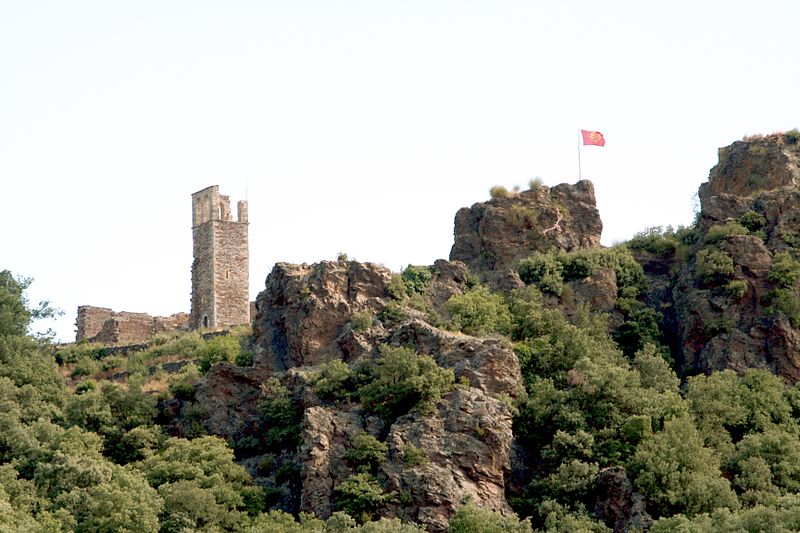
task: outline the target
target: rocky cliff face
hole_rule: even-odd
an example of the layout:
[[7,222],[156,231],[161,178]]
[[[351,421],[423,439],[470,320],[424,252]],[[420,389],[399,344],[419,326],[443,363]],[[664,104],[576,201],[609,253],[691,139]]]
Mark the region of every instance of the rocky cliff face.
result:
[[[523,285],[516,271],[518,262],[535,252],[599,249],[601,226],[591,183],[544,187],[460,209],[455,220],[455,241],[448,261],[438,260],[429,270],[430,279],[415,308],[400,305],[396,275],[379,265],[344,260],[307,265],[276,264],[257,300],[252,342],[255,355],[253,368],[215,365],[195,389],[195,408],[206,430],[237,442],[260,441],[271,429],[260,413],[264,381],[276,377],[299,412],[298,444],[280,451],[256,451],[242,459],[252,472],[271,483],[287,477],[277,498],[282,507],[328,517],[342,502],[338,488],[357,471],[351,456],[354,441],[366,434],[387,445],[386,459],[371,470],[391,498],[384,502],[382,514],[414,521],[432,531],[442,531],[461,502],[470,499],[479,506],[504,513],[511,512],[505,494],[519,494],[531,478],[525,452],[514,440],[508,400],[521,396],[522,384],[519,362],[508,341],[498,337],[478,337],[442,330],[418,304],[443,315],[447,299],[465,292],[476,275],[496,289],[509,290]],[[645,293],[627,297],[630,314],[631,298],[659,312],[665,337],[684,375],[723,369],[768,368],[793,383],[800,382],[800,221],[800,147],[787,136],[778,135],[735,143],[720,150],[720,161],[700,189],[701,212],[697,224],[666,252],[638,249],[634,254],[647,275]],[[409,347],[452,371],[458,386],[443,396],[427,415],[412,412],[390,421],[369,413],[355,396],[335,404],[316,395],[313,378],[327,362],[342,361],[352,368],[377,356],[380,346]],[[568,318],[579,317],[586,307],[609,316],[611,332],[631,316],[620,311],[617,273],[605,265],[584,278],[565,278],[561,295],[544,294],[544,305],[561,309]],[[597,515],[616,531],[649,528],[651,522],[623,467],[601,469],[597,479]]]
[[602,225],[596,205],[593,184],[585,179],[573,185],[563,184],[552,187],[543,186],[502,198],[497,198],[460,209],[455,216],[454,243],[450,253],[450,259],[464,262],[473,272],[480,274],[483,279],[493,281],[508,276],[514,277],[516,264],[534,252],[555,248],[570,251],[585,248],[599,247]]
[[701,209],[693,255],[680,269],[674,281],[677,332],[685,371],[691,373],[730,368],[741,372],[748,368],[768,368],[793,383],[800,381],[800,335],[796,327],[797,279],[779,279],[775,273],[783,259],[790,267],[800,244],[800,193],[797,189],[800,177],[800,145],[783,135],[773,135],[748,141],[740,141],[720,150],[720,161],[710,172],[709,181],[699,186]]

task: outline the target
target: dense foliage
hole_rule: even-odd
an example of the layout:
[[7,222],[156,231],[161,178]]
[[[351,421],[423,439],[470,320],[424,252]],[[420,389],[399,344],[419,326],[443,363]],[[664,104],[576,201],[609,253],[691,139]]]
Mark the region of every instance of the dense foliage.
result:
[[[508,497],[517,515],[503,516],[467,502],[450,518],[450,533],[609,531],[596,512],[603,474],[621,472],[655,521],[651,532],[794,531],[800,530],[800,391],[764,370],[724,371],[678,379],[663,340],[660,314],[642,302],[646,276],[631,252],[691,261],[697,286],[738,299],[749,290],[720,244],[731,235],[757,235],[764,225],[764,216],[752,211],[699,239],[691,230],[648,230],[623,246],[594,251],[537,253],[520,263],[519,274],[526,286],[503,295],[477,283],[449,299],[436,316],[425,299],[434,273],[427,267],[410,266],[393,280],[393,307],[378,317],[387,323],[418,307],[443,325],[468,334],[504,336],[519,360],[525,389],[512,406],[521,473]],[[386,492],[380,468],[390,456],[385,433],[351,435],[340,467],[347,473],[333,486],[333,515],[326,520],[276,509],[298,510],[291,497],[298,492],[304,397],[275,376],[263,380],[258,400],[259,418],[250,435],[234,443],[207,434],[194,404],[196,383],[218,362],[251,364],[243,331],[227,337],[161,336],[140,352],[118,355],[101,346],[78,344],[55,351],[45,338],[29,335],[31,320],[49,312],[46,302],[32,309],[24,294],[29,281],[3,271],[0,282],[0,531],[185,531],[418,533],[418,526],[380,516],[386,508],[403,500],[402,493]],[[429,414],[455,385],[452,370],[439,367],[433,358],[410,347],[382,345],[376,353],[358,362],[330,361],[308,374],[309,393],[327,406],[358,405],[364,414],[387,427],[406,413]],[[776,253],[766,279],[771,290],[760,296],[769,310],[800,322],[800,303],[794,289],[800,278],[800,263],[788,252]],[[578,305],[568,316],[551,302],[569,298],[574,283],[606,272],[616,278],[616,325]],[[390,459],[425,468],[429,458],[410,443]],[[181,438],[169,435],[163,404],[181,406]],[[361,334],[381,327],[370,312],[351,316],[351,330]],[[167,375],[154,361],[168,362],[177,354],[191,354],[192,362]],[[261,484],[256,486],[240,461],[258,455]]]

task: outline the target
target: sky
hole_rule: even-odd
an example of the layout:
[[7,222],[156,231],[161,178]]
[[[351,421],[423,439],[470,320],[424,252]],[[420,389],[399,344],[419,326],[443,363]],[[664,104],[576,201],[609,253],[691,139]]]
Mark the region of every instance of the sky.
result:
[[579,129],[602,131],[607,145],[581,150],[581,177],[593,181],[606,245],[620,242],[651,226],[690,224],[696,207],[696,190],[717,160],[717,149],[751,134],[800,128],[800,70],[797,59],[800,1],[579,1],[496,0],[88,1],[0,0],[0,267],[34,280],[27,294],[32,303],[47,299],[64,312],[58,320],[38,322],[36,329],[54,328],[57,340],[74,341],[77,305],[92,305],[161,316],[190,309],[191,193],[216,184],[224,195],[249,201],[250,291],[254,300],[275,262],[312,263],[346,253],[352,259],[381,263],[394,271],[448,257],[453,241],[453,219],[458,209],[488,199],[492,185],[524,186],[536,176],[549,186],[578,181]]

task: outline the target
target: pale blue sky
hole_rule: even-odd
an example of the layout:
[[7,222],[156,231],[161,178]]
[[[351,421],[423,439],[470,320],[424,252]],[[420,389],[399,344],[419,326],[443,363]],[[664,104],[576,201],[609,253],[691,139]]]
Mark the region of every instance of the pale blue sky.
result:
[[247,194],[250,203],[251,295],[255,298],[275,261],[314,262],[344,252],[360,260],[379,262],[395,270],[449,256],[456,209],[487,199],[491,185],[523,185],[536,175],[549,185],[576,181],[578,128],[603,131],[608,145],[583,150],[583,176],[594,182],[607,245],[651,226],[691,222],[693,195],[716,161],[717,149],[746,135],[800,128],[800,70],[797,59],[800,1],[759,1],[393,1],[70,1],[0,0],[0,171],[3,205],[0,215],[0,268],[35,278],[30,299],[48,298],[66,314],[53,324],[61,340],[73,340],[76,306],[86,304],[165,315],[189,309],[191,250],[191,193],[216,183],[234,202]]

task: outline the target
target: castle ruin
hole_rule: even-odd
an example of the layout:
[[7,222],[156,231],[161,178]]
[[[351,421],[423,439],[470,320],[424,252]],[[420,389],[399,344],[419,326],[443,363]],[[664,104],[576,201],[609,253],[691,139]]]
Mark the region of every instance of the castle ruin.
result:
[[191,310],[189,320],[189,329],[212,328],[235,326],[250,323],[249,285],[248,214],[246,201],[238,201],[237,206],[237,221],[232,220],[229,197],[219,194],[219,188],[215,185],[192,194],[192,217],[193,249]]
[[119,345],[145,342],[157,333],[191,329],[218,329],[250,323],[253,305],[249,300],[248,206],[246,201],[237,202],[237,221],[232,220],[229,197],[219,194],[219,187],[214,185],[192,194],[192,224],[193,246],[191,313],[177,313],[168,317],[155,317],[142,313],[116,312],[110,309],[90,306],[79,306],[76,321],[76,341],[98,342],[107,345]]

